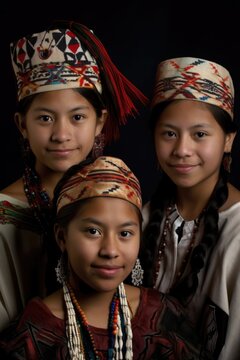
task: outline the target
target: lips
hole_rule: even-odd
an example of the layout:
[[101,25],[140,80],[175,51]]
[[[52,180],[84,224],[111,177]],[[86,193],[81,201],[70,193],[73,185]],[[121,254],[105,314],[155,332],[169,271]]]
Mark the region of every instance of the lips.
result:
[[188,173],[198,165],[186,164],[171,164],[173,165],[169,165],[173,168],[179,173],[184,174]]
[[48,152],[56,156],[57,157],[65,157],[72,153],[74,153],[72,152],[76,149],[48,149]]
[[92,266],[98,274],[102,277],[106,278],[110,278],[116,276],[123,268],[122,266],[108,265],[96,265]]
[[92,265],[92,267],[97,268],[102,268],[111,270],[112,269],[118,269],[122,268],[122,266],[116,265],[103,264],[101,265]]
[[75,150],[73,149],[48,149],[49,152],[69,152]]
[[180,167],[185,168],[187,167],[187,168],[191,167],[195,167],[197,165],[189,164],[172,164],[169,166],[173,167],[182,168]]

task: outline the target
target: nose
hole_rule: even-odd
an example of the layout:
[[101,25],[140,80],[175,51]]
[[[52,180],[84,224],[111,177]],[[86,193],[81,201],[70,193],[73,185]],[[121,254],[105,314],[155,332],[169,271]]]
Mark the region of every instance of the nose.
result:
[[173,151],[173,155],[177,157],[181,157],[191,156],[193,151],[193,142],[191,138],[187,135],[181,135],[177,140],[174,147]]
[[56,120],[53,125],[52,132],[51,140],[54,142],[65,142],[70,140],[71,138],[71,128],[69,123],[68,123],[67,119],[63,118]]
[[105,233],[102,239],[101,244],[99,254],[101,257],[110,258],[114,258],[118,257],[118,252],[117,239],[115,235],[116,234],[110,233],[106,234]]

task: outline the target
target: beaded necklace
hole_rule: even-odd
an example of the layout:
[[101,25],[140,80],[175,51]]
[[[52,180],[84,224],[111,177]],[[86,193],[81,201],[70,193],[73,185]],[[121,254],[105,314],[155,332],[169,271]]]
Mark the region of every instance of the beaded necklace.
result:
[[24,191],[28,201],[29,205],[33,212],[35,218],[40,226],[41,230],[42,230],[43,234],[47,234],[49,226],[50,219],[51,201],[49,196],[46,191],[42,187],[40,178],[33,168],[25,164],[23,176]]
[[[172,205],[168,205],[166,209],[166,215],[161,238],[159,244],[155,262],[154,279],[154,288],[157,288],[157,281],[161,265],[161,263],[164,257],[165,250],[167,243],[167,234],[171,234],[170,235],[171,238],[172,227],[171,220],[170,216],[172,212],[174,207]],[[180,269],[176,275],[175,279],[175,283],[180,279],[183,274],[187,264],[190,258],[191,253],[194,246],[201,219],[204,213],[204,209],[198,218],[194,220],[194,226],[193,228],[191,240],[188,249],[187,249],[183,260]]]
[[[114,294],[110,306],[108,323],[109,337],[109,344],[107,356],[108,360],[117,359],[132,359],[132,343],[129,347],[129,337],[132,342],[132,333],[129,334],[129,321],[126,320],[126,315],[121,307],[121,296],[126,298],[125,293],[121,295],[123,283]],[[81,348],[81,353],[79,358],[90,360],[100,360],[100,356],[97,351],[93,336],[90,329],[87,319],[77,300],[76,296],[73,289],[68,282],[66,286],[69,292],[70,298],[72,302],[78,318],[78,322],[81,340],[79,344]],[[66,304],[70,302],[66,296],[64,291],[64,296]],[[126,353],[124,357],[122,353],[122,349]],[[123,346],[125,342],[127,346]],[[127,317],[129,317],[128,313]]]

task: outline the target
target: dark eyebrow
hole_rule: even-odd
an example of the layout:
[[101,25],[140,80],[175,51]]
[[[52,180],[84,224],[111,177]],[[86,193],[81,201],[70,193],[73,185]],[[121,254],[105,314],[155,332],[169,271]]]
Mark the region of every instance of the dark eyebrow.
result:
[[[83,106],[78,106],[69,110],[68,112],[72,112],[82,110],[89,109],[90,107],[86,105],[81,105]],[[56,111],[54,111],[50,108],[42,107],[37,107],[32,110],[34,111],[41,111],[50,112],[52,113]]]
[[[81,221],[86,222],[90,222],[97,225],[101,226],[105,225],[103,223],[95,218],[91,217],[85,217],[87,218],[82,218]],[[139,224],[136,222],[132,221],[128,221],[126,222],[121,224],[120,227],[137,226],[138,228]]]
[[[201,124],[197,124],[190,127],[190,129],[196,129],[205,127],[209,128],[213,127],[210,124],[206,123],[199,123]],[[178,130],[178,126],[171,124],[167,123],[163,123],[162,126],[162,127],[166,127],[176,130]]]

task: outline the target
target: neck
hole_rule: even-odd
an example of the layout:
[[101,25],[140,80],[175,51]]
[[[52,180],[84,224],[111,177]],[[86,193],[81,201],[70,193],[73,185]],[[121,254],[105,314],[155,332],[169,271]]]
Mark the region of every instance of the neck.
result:
[[53,193],[56,185],[63,175],[63,173],[61,172],[56,172],[46,168],[41,168],[38,166],[37,165],[35,171],[36,171],[41,181],[42,187],[42,188],[46,190],[51,200],[53,197]]
[[80,306],[84,312],[87,318],[89,324],[96,327],[108,329],[109,308],[113,298],[115,291],[105,293],[99,293],[85,294],[76,295],[76,298]]
[[186,220],[192,220],[198,217],[206,207],[213,192],[216,184],[216,182],[213,183],[205,184],[205,186],[197,189],[182,188],[177,190],[176,203],[178,210],[182,217]]

